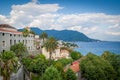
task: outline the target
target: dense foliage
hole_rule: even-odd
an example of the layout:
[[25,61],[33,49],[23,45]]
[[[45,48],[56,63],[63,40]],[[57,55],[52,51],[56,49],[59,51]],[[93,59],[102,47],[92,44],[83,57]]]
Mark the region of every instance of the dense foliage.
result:
[[59,62],[63,64],[62,65],[65,67],[67,64],[71,64],[73,60],[74,59],[68,58],[70,59],[62,58],[58,60],[55,62]]
[[23,58],[22,62],[25,67],[26,67],[28,71],[39,74],[41,77],[45,71],[45,70],[48,66],[48,60],[46,60],[44,56],[42,54],[38,54],[40,55],[37,55],[32,58],[31,57]]
[[103,59],[102,58],[90,53],[85,57],[86,58],[82,60],[80,64],[82,75],[84,77],[88,79],[89,80],[115,80],[116,76],[116,73],[113,68],[109,62]]
[[76,74],[70,69],[69,68],[66,72],[66,79],[64,80],[77,80]]
[[17,57],[22,57],[27,55],[27,50],[26,46],[22,43],[18,43],[16,44],[11,46],[10,49],[12,51],[16,54]]
[[77,60],[81,58],[82,57],[81,53],[76,51],[72,51],[70,54],[70,55],[73,60]]
[[117,74],[116,73],[116,77],[115,80],[120,80],[120,55],[119,54],[115,54],[108,51],[105,51],[102,55],[101,57],[108,61],[113,67]]
[[61,76],[59,72],[55,67],[51,66],[52,67],[48,67],[45,72],[43,76],[43,80],[62,80]]
[[3,76],[3,80],[10,80],[10,76],[12,73],[17,71],[20,65],[18,63],[18,59],[15,55],[14,52],[10,51],[5,51],[5,52],[0,54],[0,75]]

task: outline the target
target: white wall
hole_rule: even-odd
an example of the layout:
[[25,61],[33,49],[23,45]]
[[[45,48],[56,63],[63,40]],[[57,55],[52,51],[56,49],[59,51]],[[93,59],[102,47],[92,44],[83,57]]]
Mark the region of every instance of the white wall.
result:
[[[24,39],[24,43],[27,47],[28,51],[34,51],[35,49],[34,40],[35,40],[33,35],[31,34],[27,37],[23,37],[23,35],[21,34],[15,34],[11,33],[0,32],[0,52],[2,52],[4,50],[10,50],[10,45],[11,47],[10,42],[11,39],[12,41],[12,45],[16,44],[14,43],[15,39],[17,44],[18,43],[20,42],[18,41],[23,42]],[[5,41],[5,45],[3,48],[3,44],[2,41]],[[4,33],[4,37],[2,34]],[[11,34],[12,36],[9,35]],[[26,42],[27,40],[27,44]]]

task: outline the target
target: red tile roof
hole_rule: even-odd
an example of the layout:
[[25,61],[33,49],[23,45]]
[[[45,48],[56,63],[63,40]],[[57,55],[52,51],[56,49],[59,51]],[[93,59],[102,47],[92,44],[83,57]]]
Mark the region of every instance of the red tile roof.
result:
[[75,73],[79,71],[80,71],[79,63],[80,62],[76,61],[71,64],[73,65],[70,65],[70,69],[72,69]]
[[70,65],[66,66],[64,69],[64,71],[67,71],[68,67],[69,68],[75,72],[76,73],[80,71],[79,62],[80,61],[75,61]]

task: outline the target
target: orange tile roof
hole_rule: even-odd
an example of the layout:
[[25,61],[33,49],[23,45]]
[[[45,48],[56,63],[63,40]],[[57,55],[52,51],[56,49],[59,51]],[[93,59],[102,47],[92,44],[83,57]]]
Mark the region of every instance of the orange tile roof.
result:
[[70,69],[72,69],[75,73],[79,71],[80,71],[79,63],[80,62],[76,61],[71,64],[73,65],[70,65]]
[[79,62],[80,61],[75,61],[70,65],[68,65],[65,69],[64,67],[64,71],[67,71],[68,67],[69,68],[75,72],[76,73],[80,71]]

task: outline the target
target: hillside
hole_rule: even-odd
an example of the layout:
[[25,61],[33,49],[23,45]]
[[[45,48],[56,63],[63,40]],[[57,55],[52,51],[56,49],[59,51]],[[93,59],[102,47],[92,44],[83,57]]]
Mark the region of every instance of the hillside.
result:
[[[35,34],[39,35],[44,31],[45,32],[50,36],[54,36],[56,39],[66,41],[79,41],[90,42],[93,41],[91,42],[95,41],[99,41],[94,39],[89,38],[84,34],[77,31],[69,30],[60,30],[62,31],[54,30],[42,30],[36,27],[32,27],[31,30],[35,32]],[[19,31],[22,31],[24,29],[19,29]]]

